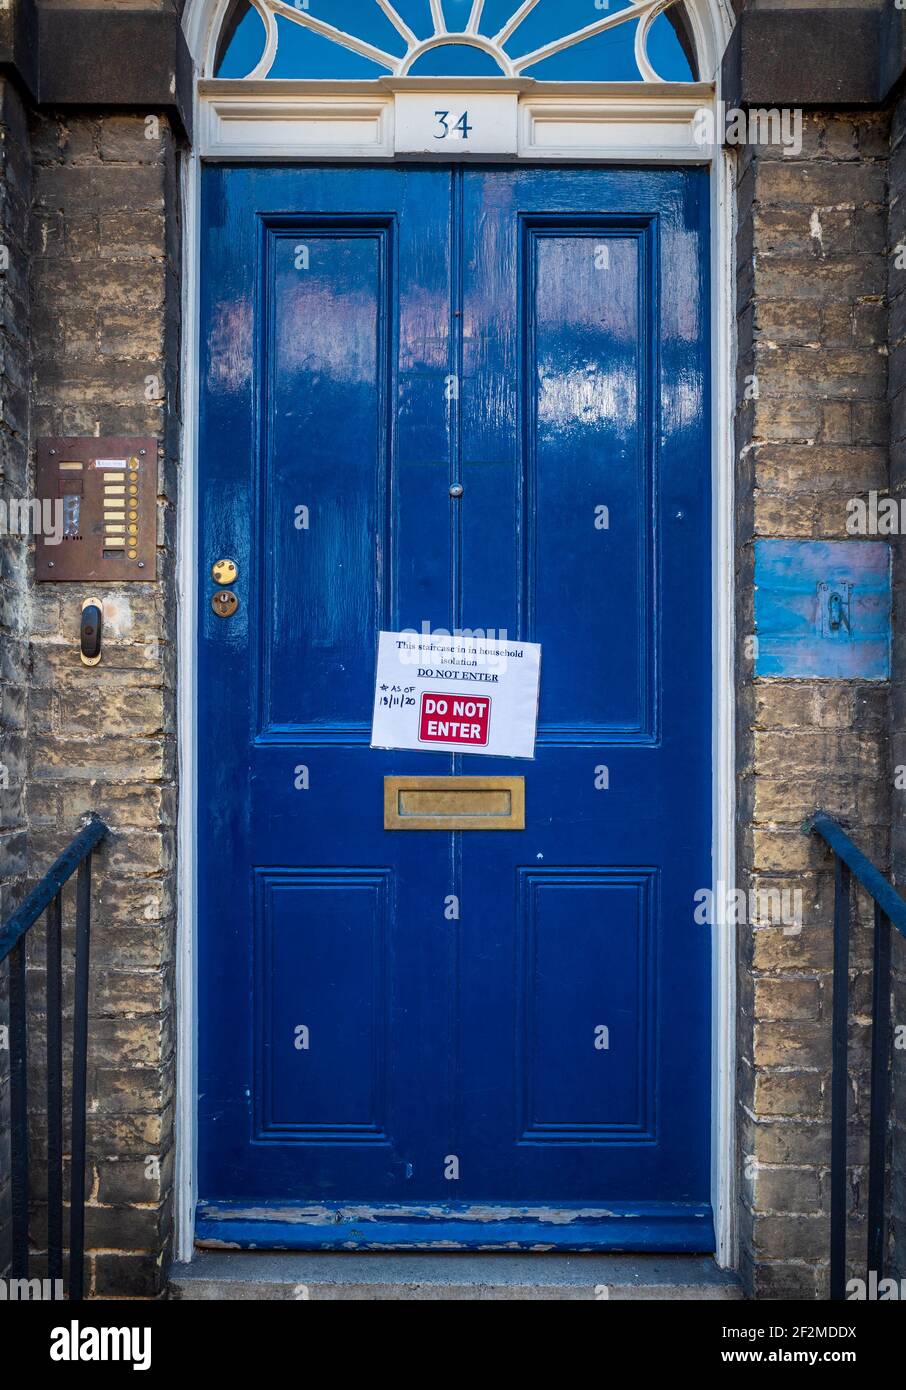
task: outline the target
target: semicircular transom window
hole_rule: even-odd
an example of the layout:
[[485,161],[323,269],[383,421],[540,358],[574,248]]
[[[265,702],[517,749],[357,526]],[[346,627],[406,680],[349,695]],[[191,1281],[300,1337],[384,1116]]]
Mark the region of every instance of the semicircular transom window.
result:
[[695,82],[697,76],[691,30],[682,0],[233,0],[222,27],[213,72],[218,78],[373,79],[384,77],[526,77],[546,81],[630,82],[635,81]]

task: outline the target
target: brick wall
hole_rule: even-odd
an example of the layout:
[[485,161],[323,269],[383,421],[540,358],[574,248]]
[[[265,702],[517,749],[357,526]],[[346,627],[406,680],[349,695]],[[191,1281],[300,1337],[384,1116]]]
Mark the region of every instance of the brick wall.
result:
[[[893,112],[890,161],[889,304],[890,491],[901,499],[906,491],[906,269],[896,263],[903,260],[897,248],[906,246],[906,99],[901,99]],[[906,889],[906,791],[901,770],[906,768],[906,558],[902,536],[893,545],[894,620],[893,675],[891,694],[891,736],[892,826],[891,861],[894,880],[902,894]],[[895,1030],[892,1057],[894,1105],[892,1147],[891,1214],[892,1257],[891,1274],[906,1279],[906,1036],[906,944],[894,933],[892,954],[894,1006],[893,1021]]]
[[[88,1290],[96,1295],[158,1293],[172,1224],[174,1021],[172,967],[174,938],[176,774],[174,708],[176,435],[179,310],[178,219],[173,138],[164,116],[111,114],[100,116],[41,116],[33,127],[34,192],[31,283],[33,344],[32,401],[34,435],[155,435],[162,441],[159,463],[158,582],[101,586],[105,618],[103,660],[95,669],[81,665],[78,654],[79,611],[88,590],[84,584],[42,584],[33,590],[28,784],[29,872],[39,875],[91,810],[103,816],[115,833],[97,860],[89,1036]],[[32,985],[42,988],[40,936],[35,940]],[[43,1212],[35,1213],[32,1238],[42,1244]]]
[[[886,353],[886,183],[889,134],[885,117],[843,114],[805,116],[801,156],[788,159],[779,149],[749,148],[738,162],[738,336],[737,486],[738,884],[744,888],[770,886],[803,892],[804,923],[798,934],[779,924],[750,924],[739,929],[738,1100],[742,1271],[750,1291],[762,1297],[826,1297],[828,1245],[832,870],[818,842],[801,834],[802,818],[819,806],[844,820],[860,845],[882,865],[886,865],[889,815],[886,767],[887,686],[874,683],[761,679],[753,675],[753,543],[756,538],[846,538],[846,500],[887,482]],[[871,913],[859,902],[854,920],[851,1050],[851,1257],[864,1249],[866,1122]]]
[[[25,718],[28,669],[27,540],[7,533],[8,501],[28,497],[28,224],[30,193],[30,164],[25,113],[11,83],[0,78],[0,240],[4,268],[0,270],[0,490],[4,523],[0,530],[0,921],[16,904],[26,879]],[[0,1044],[0,1276],[7,1267],[9,1250],[9,1132],[8,1047]],[[0,966],[0,1033],[6,1026],[7,966]]]

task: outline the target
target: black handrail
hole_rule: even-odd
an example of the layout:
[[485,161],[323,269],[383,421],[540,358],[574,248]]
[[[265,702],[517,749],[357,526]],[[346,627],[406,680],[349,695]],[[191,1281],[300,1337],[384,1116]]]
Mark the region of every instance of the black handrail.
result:
[[81,1300],[84,1290],[84,1208],[86,1145],[87,1047],[91,877],[91,855],[108,833],[108,826],[93,816],[0,929],[0,964],[9,957],[9,999],[12,1236],[11,1275],[17,1279],[28,1279],[28,1211],[29,1201],[28,1140],[26,963],[25,936],[32,925],[46,910],[47,1111],[48,1278],[52,1281],[63,1279],[63,1050],[62,1007],[62,888],[77,871],[75,975],[73,1038],[70,1186],[69,1299]]
[[906,902],[833,819],[821,811],[807,821],[803,831],[818,834],[833,851],[835,868],[831,1107],[831,1201],[830,1298],[835,1301],[844,1301],[846,1286],[846,1205],[850,900],[851,876],[856,879],[874,901],[874,929],[868,1195],[868,1227],[866,1288],[873,1270],[879,1282],[884,1276],[884,1211],[886,1152],[890,1097],[889,1064],[891,999],[890,994],[890,923],[906,938]]

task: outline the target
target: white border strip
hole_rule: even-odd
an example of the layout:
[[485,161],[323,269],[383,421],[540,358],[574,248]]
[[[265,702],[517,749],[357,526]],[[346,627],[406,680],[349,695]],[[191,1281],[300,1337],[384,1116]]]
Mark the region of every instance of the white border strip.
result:
[[182,261],[182,329],[181,358],[183,410],[177,520],[177,744],[179,776],[177,834],[176,1013],[177,1025],[175,1136],[175,1218],[174,1253],[176,1260],[187,1261],[193,1257],[197,1163],[197,1001],[195,948],[197,921],[196,872],[197,775],[197,552],[198,493],[197,484],[200,322],[199,315],[200,223],[199,216],[200,160],[192,150],[180,157],[180,190],[183,236]]

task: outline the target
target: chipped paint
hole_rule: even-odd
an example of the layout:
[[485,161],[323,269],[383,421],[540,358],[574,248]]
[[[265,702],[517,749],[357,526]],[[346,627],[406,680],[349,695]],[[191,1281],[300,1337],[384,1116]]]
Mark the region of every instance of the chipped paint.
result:
[[321,1203],[244,1206],[237,1203],[201,1204],[197,1212],[196,1241],[201,1245],[235,1242],[244,1249],[276,1250],[315,1249],[388,1251],[393,1250],[458,1251],[505,1250],[537,1252],[623,1250],[639,1242],[664,1253],[701,1253],[713,1251],[713,1225],[709,1207],[667,1202],[615,1207],[496,1205],[486,1203],[374,1204],[345,1205]]
[[574,1223],[637,1215],[604,1208],[508,1207],[500,1205],[477,1204],[471,1206],[453,1207],[445,1205],[392,1207],[388,1206],[289,1206],[234,1208],[204,1206],[203,1214],[207,1220],[235,1220],[308,1224],[372,1222],[453,1220],[466,1222],[487,1223],[506,1221],[530,1221],[544,1224],[567,1225]]

